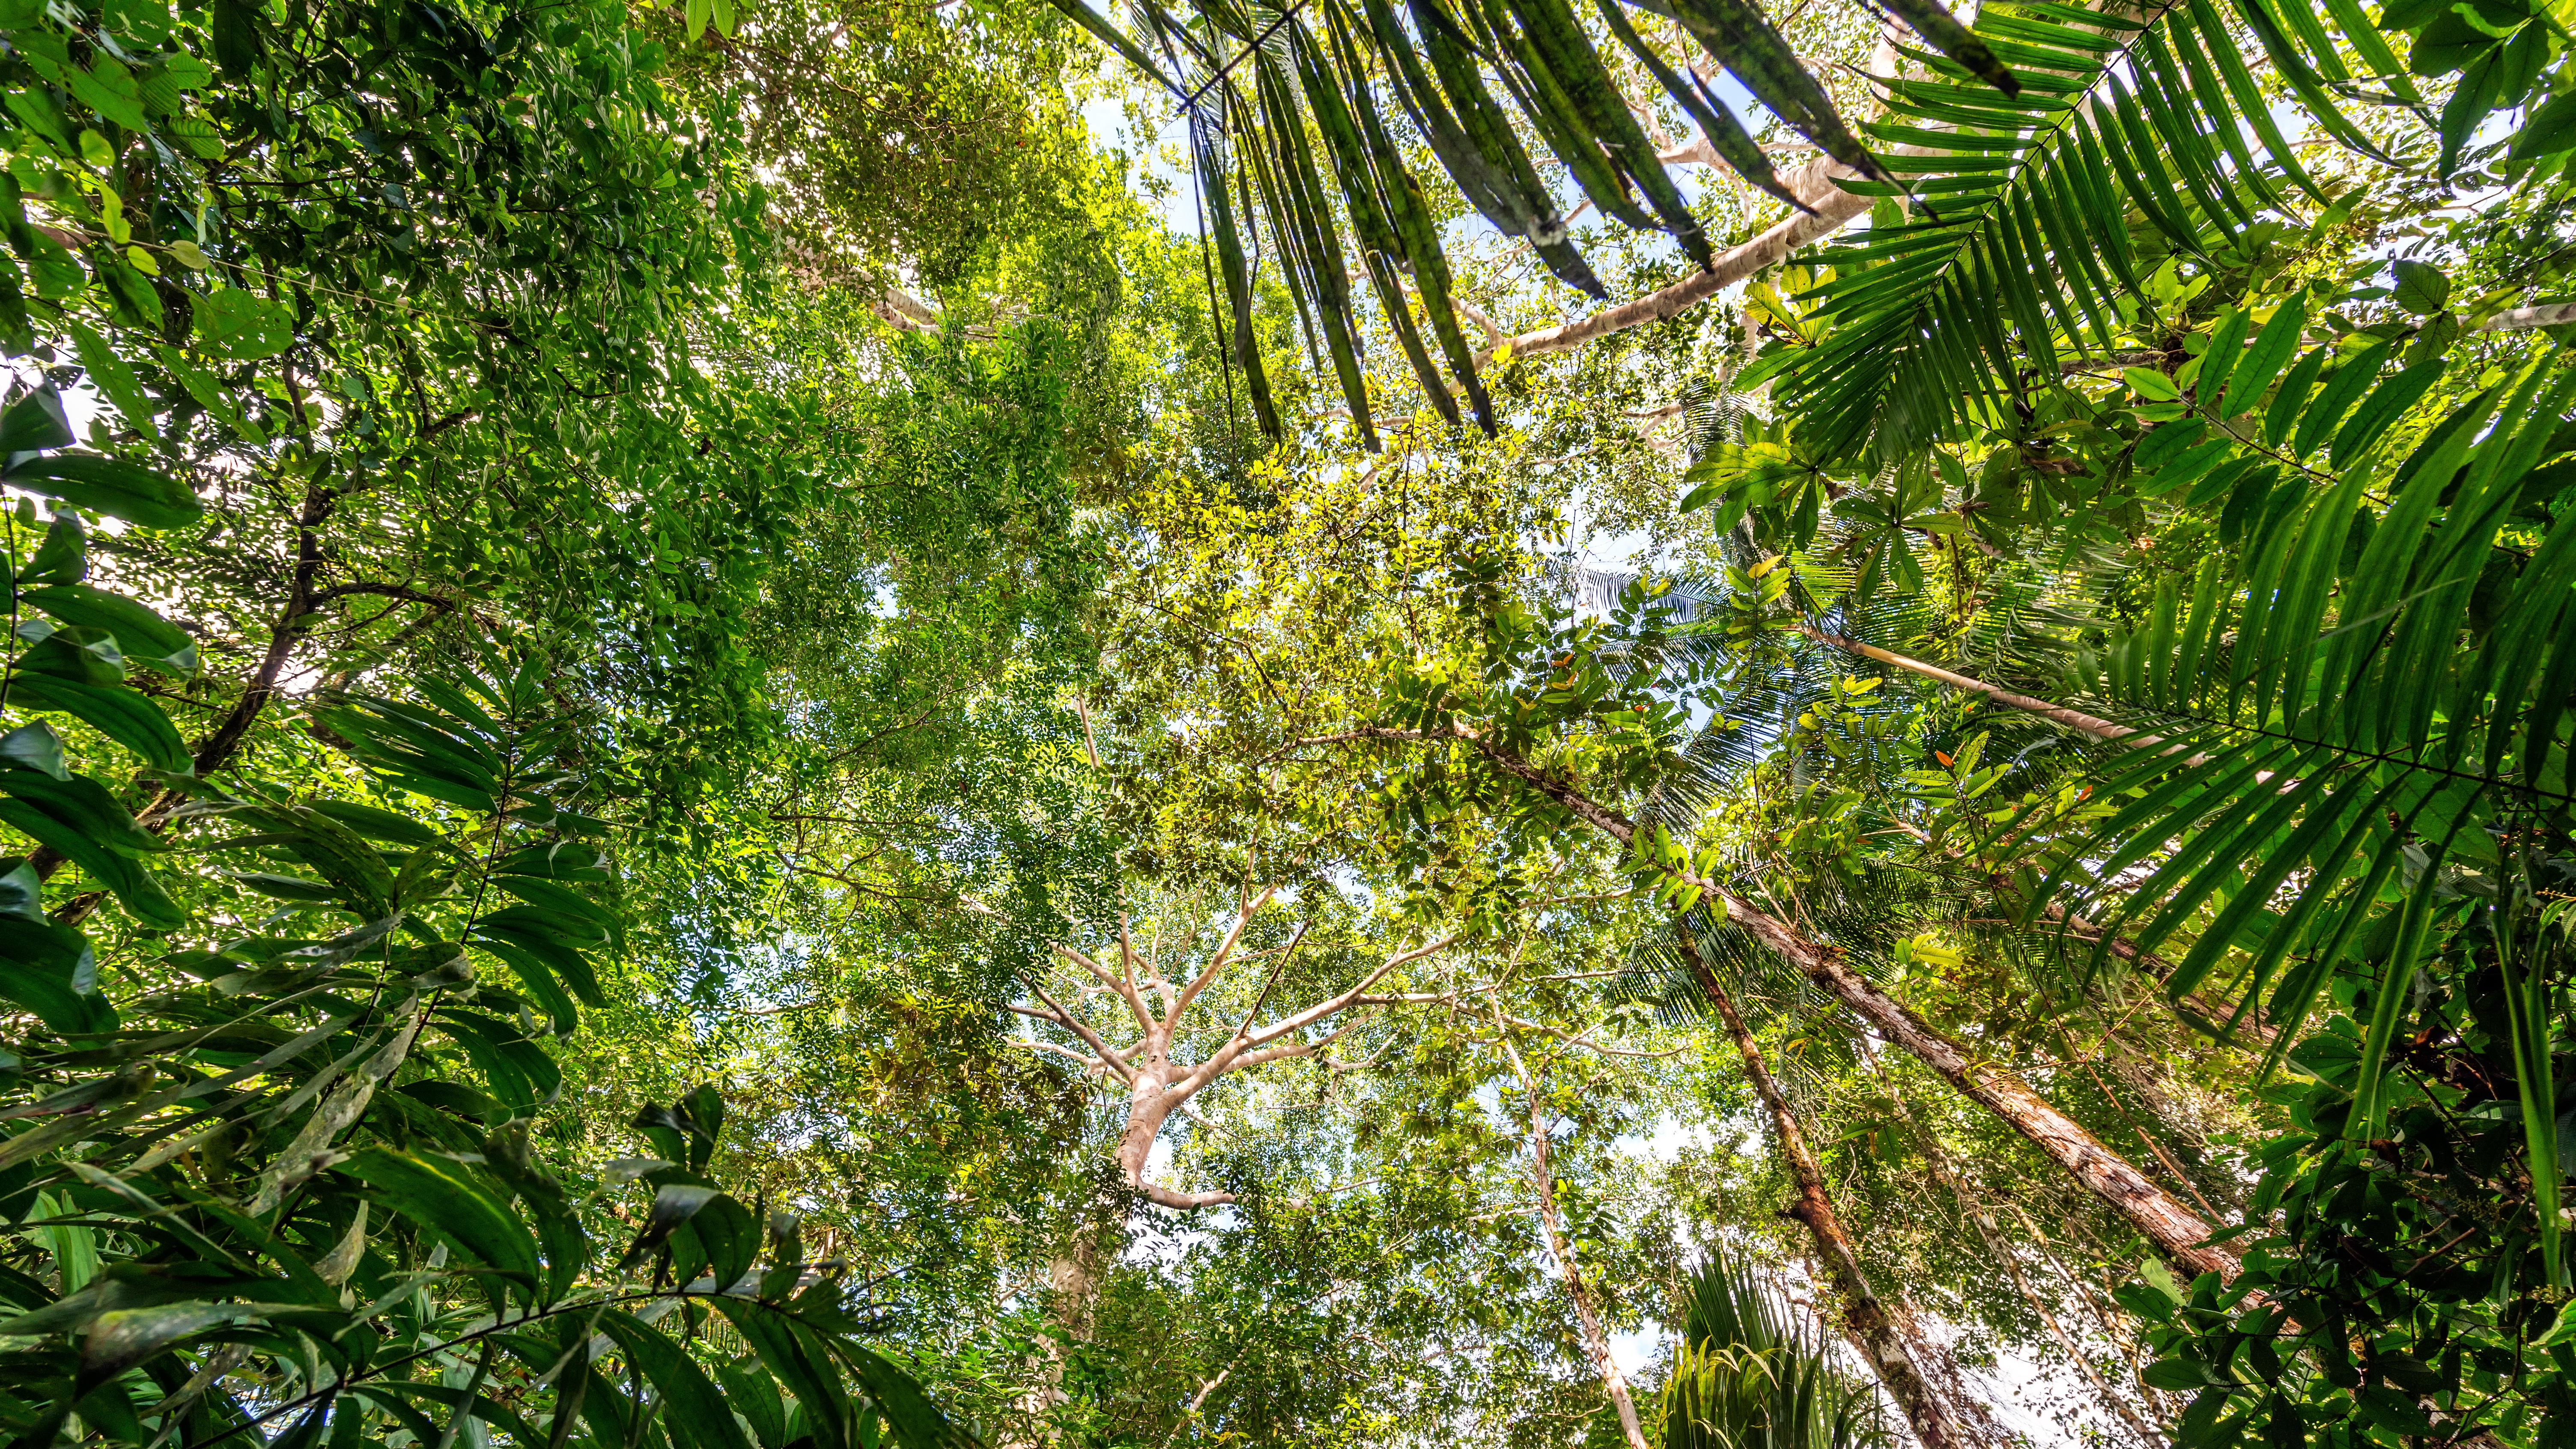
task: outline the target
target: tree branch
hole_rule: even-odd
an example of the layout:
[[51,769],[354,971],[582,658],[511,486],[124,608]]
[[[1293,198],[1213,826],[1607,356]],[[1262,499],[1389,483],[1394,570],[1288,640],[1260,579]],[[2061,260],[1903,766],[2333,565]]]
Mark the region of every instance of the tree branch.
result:
[[[1117,1067],[1124,1077],[1132,1078],[1134,1068],[1125,1055],[1110,1045],[1098,1033],[1074,1018],[1072,1014],[1046,994],[1043,988],[1031,982],[1031,990],[1055,1012],[1054,1023],[1080,1037],[1103,1059]],[[1013,1003],[1012,1009],[1028,1015],[1040,1015]]]
[[1167,1012],[1167,1020],[1176,1020],[1206,987],[1211,984],[1229,961],[1243,933],[1255,916],[1275,896],[1277,885],[1264,887],[1259,895],[1242,906],[1235,923],[1212,956],[1207,967],[1181,991]]
[[1248,1033],[1240,1033],[1198,1070],[1212,1078],[1228,1069],[1232,1056],[1256,1048],[1327,1019],[1351,1005],[1371,987],[1401,965],[1437,953],[1455,943],[1454,934],[1411,951],[1396,954],[1344,992],[1275,1023]]
[[[1113,991],[1126,1003],[1143,1031],[1150,1035],[1158,1024],[1132,983],[1110,973],[1089,956],[1078,950],[1060,943],[1054,943],[1054,949],[1060,954],[1082,966]],[[1122,927],[1121,939],[1124,944],[1124,931]]]

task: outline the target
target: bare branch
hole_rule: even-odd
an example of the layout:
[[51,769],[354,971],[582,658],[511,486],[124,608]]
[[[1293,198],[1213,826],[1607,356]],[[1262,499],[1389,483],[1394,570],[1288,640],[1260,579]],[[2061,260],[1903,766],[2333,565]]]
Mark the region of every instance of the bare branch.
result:
[[[1095,1031],[1074,1018],[1072,1014],[1046,994],[1043,988],[1031,983],[1031,990],[1056,1013],[1054,1023],[1080,1037],[1103,1059],[1115,1065],[1124,1076],[1133,1077],[1133,1067],[1125,1054],[1113,1047]],[[1014,1004],[1012,1009],[1031,1015],[1038,1014]]]
[[[1158,1025],[1132,981],[1110,973],[1087,954],[1061,943],[1054,943],[1054,949],[1061,955],[1085,968],[1098,980],[1117,994],[1126,1003],[1142,1030],[1150,1036]],[[1122,925],[1121,940],[1123,949],[1125,933]]]
[[1208,965],[1179,995],[1176,1002],[1167,1010],[1167,1020],[1176,1020],[1205,988],[1214,981],[1228,963],[1242,935],[1257,914],[1274,896],[1278,888],[1275,884],[1263,889],[1260,894],[1241,907],[1236,921],[1211,957]]
[[1011,1038],[1013,1045],[1056,1054],[1083,1065],[1086,1069],[1096,1067],[1117,1070],[1115,1065],[1094,1055],[1078,1052],[1059,1044],[1031,1038]]
[[1453,935],[1392,957],[1342,993],[1263,1028],[1239,1034],[1191,1074],[1190,1080],[1203,1087],[1202,1074],[1208,1081],[1230,1069],[1236,1057],[1332,1017],[1354,1003],[1373,986],[1398,967],[1448,948],[1457,938]]
[[1323,1040],[1315,1043],[1293,1042],[1246,1053],[1230,1063],[1228,1070],[1251,1070],[1272,1061],[1300,1057],[1320,1055],[1355,1029],[1359,1022],[1353,1021],[1345,1024]]
[[1301,922],[1289,941],[1281,950],[1278,960],[1265,978],[1262,988],[1228,1039],[1241,1038],[1249,1029],[1252,1021],[1266,1003],[1270,991],[1286,968],[1309,928],[1309,923]]
[[1149,1201],[1161,1206],[1178,1209],[1188,1209],[1214,1205],[1232,1204],[1239,1200],[1231,1192],[1217,1191],[1186,1193],[1139,1178],[1133,1183]]

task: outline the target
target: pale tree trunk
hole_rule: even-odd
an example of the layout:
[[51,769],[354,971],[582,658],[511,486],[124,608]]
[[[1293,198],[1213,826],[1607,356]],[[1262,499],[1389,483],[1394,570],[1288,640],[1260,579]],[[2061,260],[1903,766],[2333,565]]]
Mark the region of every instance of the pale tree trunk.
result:
[[[1977,1058],[1850,967],[1835,949],[1810,941],[1720,884],[1682,871],[1680,877],[1726,911],[1727,918],[1845,1006],[1882,1037],[1907,1050],[1964,1095],[2002,1118],[2190,1274],[2217,1272],[2225,1280],[2237,1271],[2232,1249],[2210,1243],[2211,1226],[2078,1123],[2054,1107],[2007,1067]],[[1634,843],[1635,823],[1463,725],[1451,725],[1448,734],[1469,744],[1500,770],[1526,782],[1623,845]],[[1424,738],[1419,732],[1371,728],[1357,733],[1364,738]]]
[[[1047,1263],[1047,1318],[1066,1339],[1087,1343],[1092,1333],[1092,1314],[1107,1265],[1124,1240],[1129,1212],[1124,1194],[1095,1198],[1086,1205],[1063,1248]],[[1007,1429],[998,1440],[1004,1449],[1037,1449],[1053,1439],[1044,1426],[1048,1415],[1068,1399],[1062,1387],[1066,1359],[1058,1341],[1048,1338],[1027,1365],[1032,1377],[1018,1403],[1028,1431],[1023,1435]]]
[[1687,928],[1676,925],[1675,942],[1695,979],[1717,1011],[1741,1059],[1746,1077],[1766,1112],[1798,1196],[1785,1213],[1807,1227],[1818,1258],[1843,1307],[1843,1328],[1926,1449],[1957,1449],[1966,1442],[1950,1406],[1932,1384],[1922,1365],[1944,1355],[1921,1337],[1910,1317],[1893,1314],[1870,1286],[1852,1242],[1833,1205],[1821,1167],[1808,1144],[1798,1118],[1769,1071],[1763,1053],[1726,990],[1706,964]]
[[[1053,952],[1094,990],[1119,1003],[1135,1037],[1121,1046],[1034,981],[1030,987],[1039,1004],[1010,1003],[1011,1012],[1060,1028],[1082,1043],[1079,1049],[1054,1042],[1020,1039],[1020,1045],[1072,1060],[1126,1088],[1128,1106],[1110,1158],[1118,1180],[1089,1201],[1065,1246],[1048,1264],[1049,1319],[1067,1340],[1089,1341],[1099,1295],[1138,1200],[1181,1211],[1232,1203],[1235,1195],[1221,1191],[1184,1192],[1147,1176],[1154,1145],[1173,1114],[1191,1112],[1190,1101],[1222,1078],[1280,1060],[1316,1057],[1335,1070],[1349,1070],[1327,1054],[1364,1009],[1389,1005],[1403,998],[1368,993],[1400,966],[1447,949],[1454,936],[1390,956],[1340,993],[1264,1024],[1255,1020],[1270,996],[1266,985],[1241,1020],[1229,1023],[1214,1048],[1195,1064],[1174,1061],[1175,1041],[1190,1012],[1231,966],[1245,959],[1236,953],[1245,932],[1276,891],[1271,887],[1239,897],[1232,926],[1195,975],[1173,980],[1152,943],[1140,954],[1121,914],[1113,967],[1067,944],[1054,943]],[[1062,1355],[1051,1344],[1034,1367],[1036,1383],[1021,1404],[1034,1424],[1061,1401]],[[1302,926],[1278,954],[1292,954],[1304,936]]]
[[1528,1107],[1533,1158],[1532,1183],[1550,1251],[1575,1312],[1585,1350],[1614,1407],[1629,1449],[1648,1449],[1632,1393],[1615,1359],[1570,1244],[1564,1237],[1553,1186],[1549,1135],[1537,1081],[1510,1040],[1510,1029],[1497,1012],[1497,1037],[1522,1084]]
[[2148,1449],[2165,1449],[2165,1441],[2152,1425],[2102,1377],[2049,1305],[2029,1284],[2012,1244],[2004,1240],[1996,1223],[1957,1169],[1935,1132],[1913,1113],[1911,1106],[1885,1074],[1874,1051],[1864,1043],[1863,1054],[1891,1095],[1938,1182],[1949,1189],[1990,1255],[2003,1269],[2015,1288],[2097,1395]]

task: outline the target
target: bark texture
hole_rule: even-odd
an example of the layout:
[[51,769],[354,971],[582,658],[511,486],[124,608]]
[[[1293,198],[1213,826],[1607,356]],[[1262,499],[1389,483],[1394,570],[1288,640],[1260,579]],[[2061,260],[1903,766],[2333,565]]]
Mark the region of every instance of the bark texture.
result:
[[[1936,1180],[1950,1190],[1985,1248],[2100,1399],[2148,1449],[2165,1449],[2166,1441],[2144,1416],[2103,1378],[2044,1298],[2031,1287],[2012,1245],[2005,1240],[1990,1213],[1952,1161],[1936,1133],[1916,1117],[1910,1105],[1881,1074]],[[1866,1053],[1874,1072],[1880,1069],[1875,1053]]]
[[1512,358],[1568,350],[1598,337],[1671,318],[1788,256],[1792,251],[1832,233],[1868,210],[1874,199],[1845,192],[1834,182],[1860,175],[1837,161],[1811,162],[1783,178],[1809,211],[1798,212],[1750,240],[1717,255],[1709,267],[1673,285],[1567,323],[1523,333],[1507,339],[1482,360],[1488,365],[1506,349]]
[[[1690,880],[1736,924],[1857,1015],[1878,1034],[1916,1056],[1967,1097],[1997,1114],[2145,1235],[2162,1252],[2193,1275],[2209,1270],[2231,1278],[2237,1265],[2231,1251],[2208,1242],[2211,1226],[2075,1121],[2056,1109],[2005,1066],[1980,1060],[1852,969],[1834,949],[1805,939],[1788,926],[1712,880]],[[1516,755],[1463,727],[1452,729],[1499,769],[1521,779],[1625,845],[1634,840],[1636,825]]]
[[1765,1110],[1799,1196],[1784,1212],[1806,1226],[1819,1258],[1843,1305],[1845,1331],[1912,1428],[1923,1449],[1953,1449],[1966,1443],[1950,1404],[1932,1385],[1922,1365],[1940,1353],[1914,1330],[1910,1315],[1900,1318],[1873,1292],[1829,1194],[1823,1172],[1806,1140],[1799,1120],[1768,1070],[1763,1054],[1724,986],[1706,964],[1687,928],[1676,924],[1675,941],[1693,976],[1718,1012],[1740,1056],[1747,1079]]

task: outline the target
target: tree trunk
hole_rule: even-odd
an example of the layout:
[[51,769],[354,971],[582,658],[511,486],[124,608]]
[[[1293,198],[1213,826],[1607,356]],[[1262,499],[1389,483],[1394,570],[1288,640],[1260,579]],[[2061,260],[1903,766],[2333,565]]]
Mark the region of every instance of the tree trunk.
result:
[[[1967,1185],[1933,1130],[1918,1119],[1891,1081],[1889,1090],[1936,1179],[1951,1191],[1988,1253],[2002,1268],[2024,1300],[2099,1397],[2149,1449],[2165,1449],[2165,1441],[2152,1425],[2100,1375],[2053,1311],[2028,1283],[2012,1245],[2005,1241],[1989,1213]],[[1865,1052],[1874,1073],[1886,1080],[1874,1052]]]
[[[1088,1341],[1102,1276],[1124,1239],[1130,1200],[1113,1189],[1107,1197],[1095,1197],[1084,1209],[1067,1242],[1049,1262],[1046,1284],[1048,1292],[1047,1318],[1066,1340]],[[1068,1398],[1062,1388],[1066,1357],[1058,1339],[1045,1337],[1026,1365],[1032,1377],[1017,1406],[1025,1420],[1025,1435],[1016,1425],[1005,1427],[995,1441],[1005,1449],[1038,1449],[1054,1440],[1046,1417]]]
[[1586,1352],[1611,1399],[1629,1449],[1648,1449],[1631,1391],[1610,1350],[1609,1342],[1570,1246],[1565,1239],[1553,1189],[1548,1133],[1537,1084],[1510,1039],[1508,1026],[1497,1020],[1498,1038],[1522,1083],[1529,1112],[1533,1158],[1533,1184],[1549,1247],[1574,1308]]
[[[2001,1065],[1979,1060],[1849,967],[1835,949],[1808,940],[1713,880],[1685,878],[1723,908],[1730,920],[1841,1002],[1875,1031],[1917,1057],[1960,1092],[2004,1119],[2192,1275],[2207,1271],[2231,1278],[2237,1266],[2231,1252],[2207,1241],[2212,1230],[2199,1217]],[[1636,825],[1511,752],[1461,727],[1452,728],[1498,768],[1528,783],[1626,846],[1635,839]]]
[[1798,1119],[1769,1072],[1760,1048],[1726,990],[1703,960],[1687,928],[1676,924],[1675,939],[1695,978],[1717,1010],[1741,1058],[1746,1077],[1767,1113],[1799,1196],[1783,1213],[1806,1225],[1819,1258],[1844,1307],[1845,1330],[1926,1449],[1952,1449],[1965,1443],[1952,1411],[1920,1366],[1940,1353],[1891,1312],[1871,1288],[1828,1193],[1822,1169],[1808,1145]]
[[[1078,1343],[1090,1341],[1102,1280],[1123,1243],[1135,1199],[1117,1187],[1102,1184],[1103,1191],[1087,1203],[1067,1242],[1047,1265],[1048,1318],[1064,1338]],[[1161,1076],[1141,1069],[1131,1089],[1130,1112],[1111,1157],[1125,1186],[1137,1186],[1158,1132],[1169,1115]],[[1049,1440],[1038,1428],[1049,1411],[1063,1402],[1064,1353],[1051,1339],[1032,1363],[1033,1381],[1020,1404],[1033,1429],[1028,1439],[1007,1441],[1007,1449],[1033,1449]]]
[[1731,897],[1726,901],[1731,918],[1820,987],[1834,995],[1882,1036],[1907,1050],[1965,1095],[2000,1116],[2191,1273],[2212,1272],[2231,1278],[2236,1267],[2233,1256],[2207,1241],[2212,1231],[2207,1223],[2001,1065],[1972,1058],[1966,1050],[1849,967],[1834,950],[1795,936],[1783,923]]

